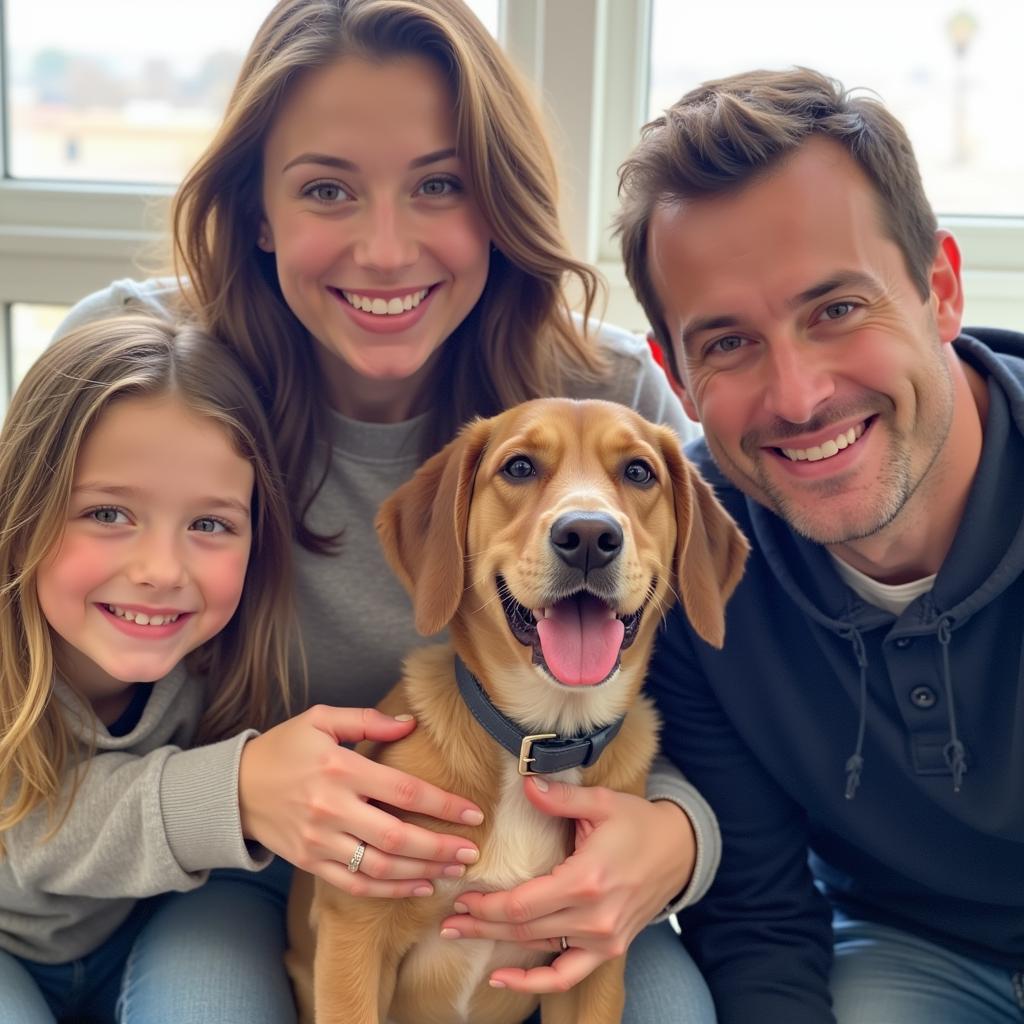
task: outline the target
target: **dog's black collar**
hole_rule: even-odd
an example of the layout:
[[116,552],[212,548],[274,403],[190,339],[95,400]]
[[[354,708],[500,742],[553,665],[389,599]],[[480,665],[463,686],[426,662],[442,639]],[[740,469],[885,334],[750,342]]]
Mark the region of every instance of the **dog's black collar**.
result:
[[455,656],[455,670],[459,689],[467,706],[481,726],[499,743],[519,760],[518,770],[523,775],[551,773],[577,767],[587,767],[594,764],[622,726],[625,716],[591,733],[563,738],[554,733],[528,734],[494,706],[476,679],[458,656]]

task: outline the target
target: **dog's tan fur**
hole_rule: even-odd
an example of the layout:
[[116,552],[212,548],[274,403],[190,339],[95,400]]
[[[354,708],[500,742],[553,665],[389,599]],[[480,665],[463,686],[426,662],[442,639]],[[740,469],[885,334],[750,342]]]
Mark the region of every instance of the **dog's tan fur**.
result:
[[[485,823],[475,829],[404,814],[430,829],[461,834],[478,844],[481,858],[458,881],[438,881],[432,897],[396,901],[357,899],[309,876],[296,879],[289,911],[291,944],[288,962],[304,1022],[346,1024],[519,1024],[536,1008],[537,997],[487,986],[489,972],[499,966],[534,966],[552,957],[508,943],[438,939],[439,927],[459,892],[502,890],[550,871],[572,851],[572,824],[542,815],[526,801],[514,758],[481,729],[463,702],[454,681],[453,656],[457,651],[498,708],[531,731],[571,734],[626,716],[622,729],[595,765],[559,774],[567,780],[641,795],[656,747],[657,715],[640,691],[656,627],[677,592],[696,630],[709,642],[720,647],[724,634],[724,605],[742,573],[747,544],[709,489],[681,456],[676,435],[615,404],[554,399],[529,402],[491,419],[475,421],[383,504],[376,524],[388,560],[412,596],[417,630],[428,636],[449,627],[452,644],[417,649],[407,659],[403,678],[379,706],[386,714],[414,714],[418,727],[409,737],[392,744],[367,746],[367,755],[478,803]],[[635,641],[621,653],[620,670],[600,686],[561,686],[532,662],[532,650],[512,635],[495,587],[500,574],[517,601],[529,608],[546,607],[556,558],[548,538],[553,521],[567,510],[610,513],[624,533],[614,604],[624,614],[647,604]],[[540,997],[544,1024],[612,1024],[622,1017],[624,957],[606,963],[572,990]],[[535,479],[510,481],[502,470],[516,456],[528,456],[538,469]],[[655,471],[655,483],[641,487],[624,479],[625,466],[641,458]]]

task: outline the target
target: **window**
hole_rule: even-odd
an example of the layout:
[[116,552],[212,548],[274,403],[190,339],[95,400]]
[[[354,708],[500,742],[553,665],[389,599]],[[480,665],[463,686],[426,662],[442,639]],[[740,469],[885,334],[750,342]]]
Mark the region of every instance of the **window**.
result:
[[47,346],[54,331],[66,315],[69,307],[60,305],[47,305],[23,303],[13,303],[10,308],[11,364],[10,368],[11,390],[15,389],[27,370]]
[[204,0],[177,0],[172,13],[156,22],[140,13],[140,4],[131,0],[93,0],[89,3],[6,0],[8,53],[9,176],[18,179],[175,183],[193,162],[216,127],[239,68],[244,47],[271,6],[270,0],[222,0],[214,5]]
[[[830,21],[832,7],[805,0],[783,0],[767,7],[750,0],[710,6],[685,0],[470,0],[474,8],[538,91],[551,115],[551,135],[562,168],[563,221],[576,255],[598,264],[609,282],[608,319],[634,329],[646,324],[629,290],[609,228],[616,205],[617,169],[650,112],[709,75],[803,61],[849,82],[872,86],[905,118],[917,141],[931,195],[964,247],[969,320],[1020,328],[1024,319],[1024,135],[1015,129],[1024,95],[1010,46],[1024,36],[1024,5],[1003,0],[951,0],[948,7],[929,0],[864,0],[856,16]],[[145,276],[156,262],[154,245],[165,236],[166,204],[175,182],[214,128],[241,54],[273,0],[183,0],[159,9],[152,0],[0,0],[0,120],[0,364],[13,375],[21,357],[11,351],[13,325],[22,338],[27,330],[13,307],[64,306],[122,276]],[[971,14],[958,24],[949,21],[962,4]],[[7,394],[7,379],[0,381],[0,406]]]
[[[34,179],[175,184],[197,158],[219,122],[248,45],[271,6],[273,0],[176,0],[173,11],[156,23],[140,14],[139,0],[6,0],[9,143],[7,174],[14,179]],[[478,0],[471,4],[493,32],[497,27],[498,0]]]
[[[164,262],[160,243],[165,235],[167,201],[176,183],[216,129],[245,50],[274,0],[181,0],[156,12],[153,0],[0,0],[0,197],[0,412],[11,389],[72,302],[120,277],[145,275]],[[498,31],[501,0],[471,0],[470,4],[493,33]]]
[[910,135],[932,205],[941,215],[1024,215],[1024,134],[1014,129],[1024,95],[1016,65],[1020,41],[1024,36],[1024,4],[1008,4],[1003,0],[971,0],[963,7],[926,0],[862,0],[855,18],[848,9],[807,0],[779,0],[771,5],[743,0],[726,4],[684,4],[676,0],[653,0],[648,117],[654,117],[699,82],[755,67],[782,68],[801,64],[838,78],[847,88],[868,87],[898,116]]
[[[619,40],[605,58],[621,110],[605,145],[621,158],[636,138],[639,126],[703,80],[759,67],[811,66],[840,79],[846,85],[872,88],[905,124],[915,146],[927,190],[943,226],[953,230],[963,250],[967,322],[1019,328],[1024,321],[1024,136],[1016,128],[1024,92],[1017,70],[1015,44],[1024,34],[1024,5],[994,0],[954,0],[940,5],[931,0],[865,0],[853,15],[850,8],[804,0],[782,0],[770,5],[748,0],[709,5],[676,0],[626,3],[633,19],[608,30],[608,38]],[[591,248],[610,280],[609,318],[636,326],[644,322],[621,272],[617,247],[606,232],[616,205],[614,170],[606,169],[600,182],[601,229]],[[628,107],[635,115],[628,133],[622,130]]]

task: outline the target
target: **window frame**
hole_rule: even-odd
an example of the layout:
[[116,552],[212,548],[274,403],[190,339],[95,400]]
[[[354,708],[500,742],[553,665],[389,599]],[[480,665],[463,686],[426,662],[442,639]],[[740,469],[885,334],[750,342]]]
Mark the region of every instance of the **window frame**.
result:
[[[635,329],[643,326],[643,316],[629,289],[615,243],[608,230],[616,205],[617,165],[632,146],[646,111],[651,0],[503,0],[499,14],[499,39],[543,100],[562,175],[562,214],[571,246],[577,257],[598,265],[608,284],[606,315],[610,321]],[[168,201],[174,189],[166,186],[16,180],[6,177],[8,79],[4,67],[4,7],[0,2],[0,165],[6,173],[0,179],[0,311],[0,401],[8,392],[11,345],[9,307],[14,302],[69,304],[120,277],[145,275],[166,235]],[[940,222],[955,233],[963,249],[969,320],[978,323],[1003,310],[1002,322],[1024,326],[1024,217],[946,217]]]
[[[551,110],[551,132],[562,162],[564,220],[574,253],[599,267],[608,284],[607,320],[637,330],[644,326],[643,314],[626,281],[618,248],[608,229],[617,206],[617,166],[636,142],[638,128],[647,118],[651,0],[517,0],[509,14],[528,24],[505,36],[507,49],[536,84]],[[955,234],[964,256],[963,280],[967,302],[966,324],[985,324],[997,321],[1024,330],[1024,216],[940,216],[940,226]],[[556,45],[546,46],[544,40],[557,40]],[[587,154],[586,161],[572,154]]]

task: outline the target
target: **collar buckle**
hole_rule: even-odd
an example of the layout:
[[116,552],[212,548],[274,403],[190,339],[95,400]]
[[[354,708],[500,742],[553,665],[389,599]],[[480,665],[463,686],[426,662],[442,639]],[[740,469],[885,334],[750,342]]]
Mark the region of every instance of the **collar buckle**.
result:
[[540,774],[529,769],[529,765],[536,760],[531,756],[533,744],[540,741],[558,738],[558,734],[551,733],[523,735],[520,745],[518,764],[518,771],[521,776],[527,776]]

